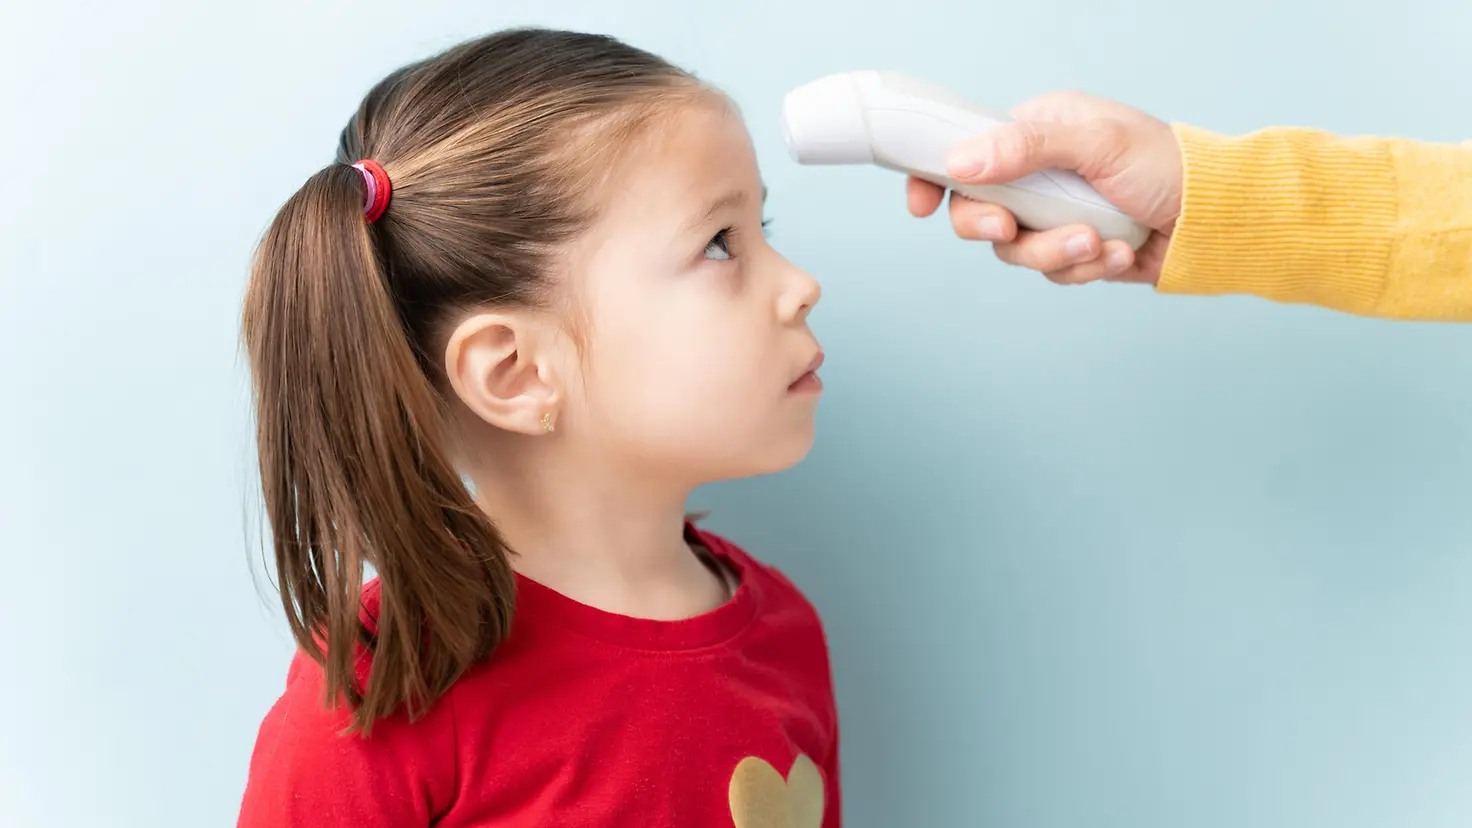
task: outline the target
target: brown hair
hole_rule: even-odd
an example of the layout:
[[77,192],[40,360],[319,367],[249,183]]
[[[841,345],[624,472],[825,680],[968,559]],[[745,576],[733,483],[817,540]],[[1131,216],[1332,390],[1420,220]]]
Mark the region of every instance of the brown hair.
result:
[[[620,150],[679,94],[701,89],[691,76],[655,56],[602,35],[520,28],[473,40],[391,74],[371,90],[342,133],[336,162],[314,175],[283,206],[258,247],[244,304],[243,331],[254,379],[259,463],[281,597],[296,642],[324,667],[328,702],[344,698],[355,708],[352,727],[367,733],[375,720],[404,706],[419,717],[469,666],[488,655],[508,634],[516,586],[505,541],[476,505],[454,466],[439,354],[453,317],[475,307],[543,304],[556,249],[596,219],[591,193],[604,184]],[[370,226],[364,220],[365,183],[351,164],[367,157],[383,165],[393,183],[388,212]],[[360,616],[365,563],[377,572],[381,597],[371,626]],[[366,683],[355,670],[359,643],[373,653]]]

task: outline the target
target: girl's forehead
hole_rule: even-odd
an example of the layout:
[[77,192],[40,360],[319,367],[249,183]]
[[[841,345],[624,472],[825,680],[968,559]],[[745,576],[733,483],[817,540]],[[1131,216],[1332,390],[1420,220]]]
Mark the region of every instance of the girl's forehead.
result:
[[655,140],[628,157],[628,167],[608,194],[610,207],[623,207],[650,218],[657,214],[680,225],[675,230],[707,220],[711,214],[725,208],[740,207],[751,201],[758,207],[766,194],[758,169],[754,149],[744,123],[732,113],[707,106],[689,106],[669,118]]

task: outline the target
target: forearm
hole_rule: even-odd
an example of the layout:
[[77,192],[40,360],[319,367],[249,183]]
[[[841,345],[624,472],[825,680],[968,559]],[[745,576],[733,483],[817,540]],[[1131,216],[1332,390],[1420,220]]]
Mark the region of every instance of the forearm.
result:
[[1183,207],[1158,285],[1161,292],[1191,294],[1249,294],[1280,302],[1310,304],[1359,315],[1412,320],[1472,321],[1472,145],[1459,146],[1370,137],[1345,138],[1307,129],[1275,128],[1232,139],[1180,124],[1175,129],[1182,149],[1185,171]]

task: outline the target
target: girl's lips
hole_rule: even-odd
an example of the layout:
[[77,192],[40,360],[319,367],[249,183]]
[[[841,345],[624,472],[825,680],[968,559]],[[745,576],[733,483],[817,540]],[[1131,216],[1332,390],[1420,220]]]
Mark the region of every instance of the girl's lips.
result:
[[822,382],[816,373],[825,360],[824,354],[820,351],[816,355],[802,375],[789,386],[789,391],[800,392],[813,392],[822,390]]

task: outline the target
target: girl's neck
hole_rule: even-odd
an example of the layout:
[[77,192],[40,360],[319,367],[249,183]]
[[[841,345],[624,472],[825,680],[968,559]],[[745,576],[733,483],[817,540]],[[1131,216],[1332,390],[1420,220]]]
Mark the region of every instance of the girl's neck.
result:
[[517,474],[513,483],[506,475],[476,475],[476,498],[513,551],[512,565],[520,574],[584,604],[623,615],[668,620],[691,617],[714,608],[726,599],[726,583],[693,553],[685,539],[685,504],[689,491],[663,491],[631,485],[629,480],[602,479],[582,468],[575,474],[559,474],[547,463],[536,472]]

